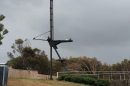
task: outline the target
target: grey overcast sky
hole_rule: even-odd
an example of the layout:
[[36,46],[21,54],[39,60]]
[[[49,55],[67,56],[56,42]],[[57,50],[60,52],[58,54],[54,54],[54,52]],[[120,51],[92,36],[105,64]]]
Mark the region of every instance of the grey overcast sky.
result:
[[[63,44],[60,45],[58,49],[62,57],[77,56],[85,56],[96,57],[100,60],[104,62],[111,63],[115,63],[125,58],[129,59],[130,55],[130,0],[54,0],[54,9],[55,31],[55,39],[64,39],[69,38],[71,37],[74,41],[73,43]],[[49,55],[49,46],[47,42],[37,41],[32,40],[33,37],[45,32],[49,30],[49,0],[0,0],[0,14],[4,14],[6,17],[4,21],[2,22],[9,31],[9,32],[6,36],[3,41],[3,45],[1,46],[0,47],[0,61],[1,63],[5,63],[8,59],[7,54],[6,56],[7,51],[11,51],[11,46],[15,39],[20,38],[24,39],[28,38],[31,43],[31,46],[39,48],[43,50],[45,50],[46,54]],[[56,54],[54,52],[54,57],[57,58]],[[47,36],[43,37],[46,38]]]

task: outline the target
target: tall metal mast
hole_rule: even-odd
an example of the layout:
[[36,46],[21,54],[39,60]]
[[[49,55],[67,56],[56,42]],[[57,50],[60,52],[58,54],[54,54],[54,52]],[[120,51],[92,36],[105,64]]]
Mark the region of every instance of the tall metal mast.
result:
[[35,40],[37,40],[48,41],[48,42],[50,46],[50,80],[54,79],[52,77],[52,70],[53,72],[52,67],[52,47],[54,49],[59,58],[59,60],[62,64],[64,61],[61,57],[57,50],[58,49],[57,45],[61,43],[71,42],[74,41],[70,39],[66,40],[54,40],[54,21],[53,8],[53,0],[50,0],[50,32],[49,30],[50,34],[50,38],[49,36],[47,40],[43,39],[37,39],[37,37],[39,37],[49,32],[44,33],[33,38]]
[[[54,40],[54,26],[53,13],[53,0],[50,0],[50,40]],[[50,45],[50,80],[54,79],[52,77],[52,45]]]

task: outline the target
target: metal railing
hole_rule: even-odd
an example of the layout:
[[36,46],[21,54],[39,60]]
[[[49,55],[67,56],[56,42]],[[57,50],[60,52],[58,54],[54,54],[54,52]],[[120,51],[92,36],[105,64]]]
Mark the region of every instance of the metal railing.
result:
[[62,75],[87,75],[92,76],[90,75],[95,76],[98,78],[101,79],[116,80],[129,80],[130,78],[130,71],[70,71],[68,72],[57,72],[57,78]]

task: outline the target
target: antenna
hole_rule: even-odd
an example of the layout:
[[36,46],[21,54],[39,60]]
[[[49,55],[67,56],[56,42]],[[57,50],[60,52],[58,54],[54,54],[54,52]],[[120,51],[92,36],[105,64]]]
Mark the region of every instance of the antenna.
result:
[[[72,42],[74,41],[72,39],[62,40],[54,40],[54,21],[53,8],[53,0],[50,0],[50,32],[49,30],[50,34],[50,35],[51,36],[46,39],[37,39],[38,36],[35,37],[32,39],[37,40],[48,41],[48,42],[50,46],[50,80],[53,80],[52,75],[52,47],[54,49],[59,58],[58,62],[59,60],[62,64],[64,61],[61,57],[57,50],[58,49],[57,45],[61,43]],[[39,36],[44,35],[44,33],[40,35]],[[45,34],[46,34],[46,33],[45,32]]]

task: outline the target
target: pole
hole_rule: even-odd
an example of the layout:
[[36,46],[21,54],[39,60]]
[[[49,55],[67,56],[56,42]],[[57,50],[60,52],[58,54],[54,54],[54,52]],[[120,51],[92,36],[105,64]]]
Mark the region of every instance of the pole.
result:
[[[54,27],[53,14],[53,0],[50,0],[50,40],[54,40],[54,32],[53,31]],[[53,80],[52,75],[52,45],[50,45],[50,80]]]
[[[52,78],[52,72],[53,70],[52,70],[52,48],[54,48],[61,62],[63,62],[63,61],[60,56],[56,49],[57,49],[57,45],[64,42],[72,42],[73,40],[70,39],[69,40],[54,40],[54,20],[53,19],[54,19],[54,16],[53,16],[53,0],[50,0],[50,37],[49,36],[47,40],[44,40],[44,39],[36,39],[38,36],[37,36],[33,38],[34,40],[43,40],[43,41],[48,41],[49,44],[50,45],[50,80],[53,80],[53,78]],[[41,36],[40,34],[39,36]],[[42,34],[43,35],[43,34]]]

